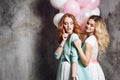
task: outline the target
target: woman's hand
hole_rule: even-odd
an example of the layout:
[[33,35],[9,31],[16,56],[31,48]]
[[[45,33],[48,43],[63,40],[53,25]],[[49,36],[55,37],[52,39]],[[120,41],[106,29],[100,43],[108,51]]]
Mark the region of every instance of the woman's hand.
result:
[[80,48],[81,48],[81,40],[80,39],[76,39],[75,38],[74,43],[77,49]]
[[72,77],[72,80],[76,80],[76,77]]
[[63,28],[63,32],[62,37],[65,42],[68,38],[68,33],[65,33],[65,30]]

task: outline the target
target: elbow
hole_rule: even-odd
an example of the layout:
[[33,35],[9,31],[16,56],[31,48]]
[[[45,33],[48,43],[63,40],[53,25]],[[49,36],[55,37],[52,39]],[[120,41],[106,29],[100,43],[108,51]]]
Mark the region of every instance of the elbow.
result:
[[87,67],[89,65],[89,61],[87,61],[83,63],[84,67]]
[[88,63],[86,63],[85,62],[84,67],[87,67],[88,65]]
[[59,53],[54,53],[56,59],[60,59],[60,56],[62,55],[57,54]]

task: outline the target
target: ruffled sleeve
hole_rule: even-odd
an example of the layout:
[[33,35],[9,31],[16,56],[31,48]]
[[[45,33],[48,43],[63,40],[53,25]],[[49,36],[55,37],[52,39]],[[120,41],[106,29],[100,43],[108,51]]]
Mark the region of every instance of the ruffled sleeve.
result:
[[87,38],[85,42],[85,43],[89,43],[93,48],[95,41],[95,36],[91,36]]

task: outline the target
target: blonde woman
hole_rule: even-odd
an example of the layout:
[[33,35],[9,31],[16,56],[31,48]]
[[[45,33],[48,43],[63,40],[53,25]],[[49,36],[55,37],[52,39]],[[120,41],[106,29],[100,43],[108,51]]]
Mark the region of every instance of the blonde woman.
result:
[[58,59],[60,62],[58,68],[58,70],[56,80],[90,80],[90,79],[85,67],[81,64],[79,60],[80,60],[79,57],[77,50],[74,44],[74,40],[77,39],[81,38],[80,37],[80,31],[79,27],[75,18],[72,14],[66,13],[61,19],[58,25],[57,32],[57,44],[58,44],[57,48],[55,52],[55,56],[57,60]]
[[88,20],[86,26],[86,31],[85,29],[86,37],[84,41],[83,40],[83,45],[81,44],[81,40],[79,39],[77,39],[73,42],[75,42],[75,46],[76,46],[79,53],[80,60],[81,60],[84,66],[86,66],[92,79],[93,80],[105,80],[104,74],[102,69],[97,60],[98,53],[100,54],[104,53],[106,47],[108,46],[109,42],[109,36],[108,32],[106,28],[106,25],[103,19],[102,18],[102,17],[94,15],[92,15]]

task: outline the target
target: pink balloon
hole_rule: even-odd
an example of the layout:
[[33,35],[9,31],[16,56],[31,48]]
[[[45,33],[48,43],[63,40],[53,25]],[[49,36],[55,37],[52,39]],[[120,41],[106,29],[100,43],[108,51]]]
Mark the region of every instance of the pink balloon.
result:
[[68,2],[67,0],[67,4],[66,2],[63,9],[65,10],[63,10],[65,14],[66,13],[70,13],[74,15],[75,16],[79,14],[80,10],[79,4],[74,0],[69,0]]
[[80,25],[80,29],[82,33],[85,33],[86,27],[85,29],[85,25]]
[[78,2],[81,9],[87,6],[90,2],[90,0],[75,0]]
[[85,31],[85,24],[84,26],[85,22],[84,17],[83,18],[79,16],[76,16],[77,22],[79,24],[81,32],[84,33]]
[[79,25],[83,24],[85,20],[84,16],[76,16],[76,19]]
[[87,8],[91,10],[92,10],[98,7],[100,2],[100,0],[90,0],[90,3],[85,7]]

